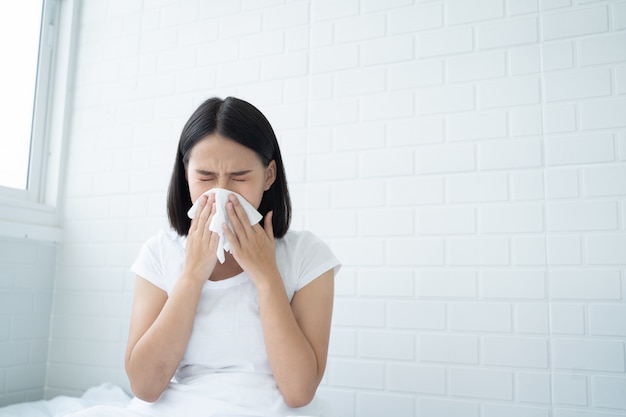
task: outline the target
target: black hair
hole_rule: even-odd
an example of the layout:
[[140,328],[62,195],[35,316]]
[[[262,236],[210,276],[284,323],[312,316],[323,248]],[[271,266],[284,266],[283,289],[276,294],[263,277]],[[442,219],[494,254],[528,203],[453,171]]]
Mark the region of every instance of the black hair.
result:
[[184,236],[188,234],[191,223],[187,213],[192,204],[186,172],[191,150],[196,144],[207,136],[215,133],[243,145],[256,153],[266,168],[273,159],[276,165],[276,179],[269,189],[264,193],[258,210],[264,218],[269,211],[273,211],[272,220],[273,231],[276,238],[283,238],[289,227],[291,216],[291,205],[283,162],[276,136],[268,120],[256,107],[246,101],[232,97],[222,99],[214,97],[207,100],[199,106],[189,119],[182,130],[167,195],[167,211],[170,224],[179,235]]

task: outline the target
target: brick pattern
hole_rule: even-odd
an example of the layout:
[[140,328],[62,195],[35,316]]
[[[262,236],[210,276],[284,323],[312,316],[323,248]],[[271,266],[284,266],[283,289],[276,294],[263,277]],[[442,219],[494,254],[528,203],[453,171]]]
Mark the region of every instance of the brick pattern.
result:
[[51,317],[57,248],[56,244],[10,238],[0,238],[0,407],[17,402],[38,400],[43,396],[46,374],[49,331]]
[[142,242],[164,224],[164,197],[177,138],[184,121],[201,100],[211,95],[238,95],[258,105],[272,121],[281,142],[294,201],[294,229],[307,228],[327,240],[345,265],[339,277],[328,370],[321,391],[333,409],[331,416],[559,416],[623,415],[626,410],[625,346],[626,254],[626,3],[622,0],[476,0],[470,2],[447,0],[178,1],[109,0],[83,3],[65,199],[65,242],[60,246],[46,394],[75,393],[106,379],[126,386],[122,362],[133,280],[127,270]]

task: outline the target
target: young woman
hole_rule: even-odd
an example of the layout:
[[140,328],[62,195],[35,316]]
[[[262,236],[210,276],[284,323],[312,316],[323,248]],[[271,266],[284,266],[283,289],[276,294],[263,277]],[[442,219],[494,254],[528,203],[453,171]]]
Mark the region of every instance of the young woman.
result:
[[[276,138],[270,124],[260,111],[245,101],[230,97],[224,100],[213,98],[206,101],[193,113],[182,131],[168,193],[168,217],[173,230],[161,233],[147,241],[132,268],[137,275],[125,364],[131,387],[136,397],[126,409],[114,410],[104,407],[84,411],[77,416],[228,416],[263,416],[322,415],[314,397],[325,370],[332,312],[334,276],[340,265],[326,244],[310,233],[289,231],[291,208],[283,164]],[[231,226],[221,225],[221,232],[208,229],[212,219],[222,208]],[[223,264],[217,257],[220,234],[229,242],[231,252],[226,252]],[[263,220],[253,225],[243,207],[249,203],[261,214]],[[204,195],[211,190],[226,190],[227,202],[223,208],[215,204],[215,194]],[[192,221],[187,215],[194,201],[199,208]]]

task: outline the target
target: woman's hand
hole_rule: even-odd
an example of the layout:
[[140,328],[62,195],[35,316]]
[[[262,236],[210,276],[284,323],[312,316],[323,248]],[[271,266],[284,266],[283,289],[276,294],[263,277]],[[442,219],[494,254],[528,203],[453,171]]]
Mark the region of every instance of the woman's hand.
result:
[[168,385],[182,359],[190,337],[203,285],[213,272],[217,259],[216,252],[219,236],[207,229],[215,210],[213,197],[201,196],[201,207],[197,216],[192,220],[188,235],[184,265],[182,273],[169,293],[158,287],[141,277],[137,276],[125,361],[125,366],[134,394],[140,399],[150,402],[156,401]]
[[332,269],[324,273],[296,293],[290,303],[276,263],[275,246],[272,222],[272,211],[266,215],[262,224],[251,225],[245,211],[235,196],[231,195],[226,207],[228,217],[232,224],[234,232],[224,225],[224,232],[231,246],[233,255],[241,267],[247,272],[257,289],[259,308],[264,337],[265,345],[273,375],[286,403],[291,407],[302,407],[311,401],[323,376],[326,365],[333,303],[334,273]]
[[248,274],[257,287],[267,278],[279,276],[275,255],[275,246],[272,222],[272,212],[267,213],[263,222],[263,227],[259,224],[251,225],[247,215],[236,196],[231,194],[226,205],[227,215],[233,227],[233,232],[225,223],[223,227],[224,233],[230,244],[233,256],[237,262]]
[[184,275],[203,281],[207,280],[214,270],[217,260],[216,252],[219,239],[219,235],[209,230],[209,226],[211,219],[215,212],[215,194],[208,196],[202,196],[200,202],[200,208],[197,215],[192,221],[187,238],[185,260],[183,271]]

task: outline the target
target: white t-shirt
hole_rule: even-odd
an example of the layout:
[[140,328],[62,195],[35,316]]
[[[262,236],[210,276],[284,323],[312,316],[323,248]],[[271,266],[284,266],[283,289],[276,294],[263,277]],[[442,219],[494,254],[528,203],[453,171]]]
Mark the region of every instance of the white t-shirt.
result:
[[[239,401],[242,392],[227,392],[253,387],[259,400],[266,405],[259,404],[262,411],[276,413],[271,415],[286,415],[295,414],[283,402],[273,380],[263,338],[256,288],[245,271],[235,276],[221,281],[206,281],[203,287],[189,343],[173,380],[161,399],[141,410],[156,416],[159,402],[178,402],[176,392],[181,390],[180,384],[198,384],[198,378],[209,376],[211,386],[221,386],[220,392],[215,394],[224,402]],[[340,263],[324,242],[309,232],[289,231],[284,237],[275,241],[277,265],[290,301],[296,292],[330,269],[339,270]],[[165,291],[169,294],[182,271],[184,260],[186,239],[171,231],[159,233],[145,243],[131,269],[138,275]],[[212,393],[199,389],[204,401],[202,407],[206,407]],[[246,407],[254,407],[254,398],[246,398]],[[189,389],[185,388],[185,401],[189,402]],[[260,389],[265,384],[272,393]],[[163,403],[163,410],[170,408]]]

